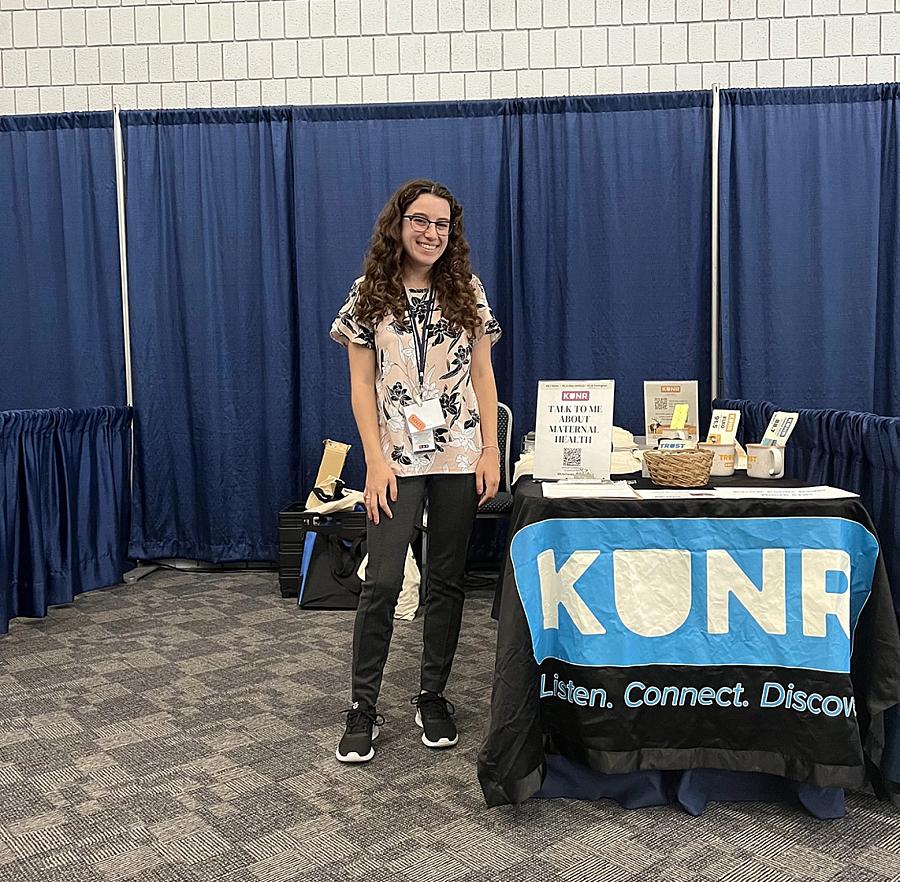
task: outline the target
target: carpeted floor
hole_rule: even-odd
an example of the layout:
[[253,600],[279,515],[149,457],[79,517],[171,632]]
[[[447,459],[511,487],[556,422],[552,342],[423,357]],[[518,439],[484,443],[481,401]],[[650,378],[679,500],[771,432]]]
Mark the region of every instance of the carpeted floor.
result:
[[900,813],[868,795],[850,795],[847,819],[819,822],[793,807],[764,804],[716,804],[696,819],[672,807],[626,811],[611,802],[533,801],[518,808],[486,809],[475,776],[475,760],[489,703],[494,637],[487,594],[471,596],[449,695],[456,704],[462,742],[453,751],[431,752],[421,744],[408,698],[416,692],[422,621],[398,624],[379,709],[387,719],[375,760],[364,767],[341,767],[333,755],[347,701],[351,613],[302,612],[278,594],[275,574],[202,575],[160,571],[135,584],[92,593],[40,620],[18,620],[0,641],[0,881],[5,882],[196,882],[267,882],[353,880],[404,882],[479,882],[483,880],[729,880],[900,880]]

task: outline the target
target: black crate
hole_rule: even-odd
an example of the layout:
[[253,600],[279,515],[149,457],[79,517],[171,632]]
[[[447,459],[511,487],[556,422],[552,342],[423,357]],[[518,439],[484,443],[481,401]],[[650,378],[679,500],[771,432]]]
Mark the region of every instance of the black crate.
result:
[[343,536],[364,535],[366,528],[366,513],[345,511],[322,515],[312,511],[306,511],[304,503],[293,503],[278,514],[278,559],[279,583],[282,597],[297,597],[300,585],[300,570],[306,533],[312,531],[323,535],[338,534]]

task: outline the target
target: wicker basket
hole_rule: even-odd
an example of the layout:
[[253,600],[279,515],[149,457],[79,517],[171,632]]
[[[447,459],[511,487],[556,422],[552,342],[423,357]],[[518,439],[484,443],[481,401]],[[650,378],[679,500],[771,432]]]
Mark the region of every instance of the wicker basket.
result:
[[671,487],[699,487],[708,483],[714,455],[712,451],[703,449],[686,449],[670,451],[645,451],[644,457],[652,483],[657,485]]

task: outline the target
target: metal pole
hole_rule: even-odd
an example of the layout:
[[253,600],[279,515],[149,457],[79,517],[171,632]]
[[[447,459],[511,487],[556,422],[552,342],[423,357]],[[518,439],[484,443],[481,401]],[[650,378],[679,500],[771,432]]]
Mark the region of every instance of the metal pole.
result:
[[720,380],[719,375],[719,225],[718,206],[719,184],[719,150],[720,88],[719,84],[713,84],[712,91],[711,154],[712,158],[711,203],[711,401],[718,397]]
[[[126,208],[124,149],[120,117],[120,106],[116,104],[114,108],[113,126],[115,161],[120,268],[120,282],[122,305],[122,321],[127,404],[133,408],[133,385],[131,355],[130,320],[128,285],[125,206]],[[132,584],[159,568],[155,565],[144,565],[142,561],[136,561],[137,565],[122,578],[125,583]],[[129,483],[130,495],[133,500],[134,454],[134,418],[132,418],[130,432],[131,436],[129,470]]]
[[125,179],[124,154],[119,105],[114,105],[114,124],[113,128],[116,172],[116,183],[121,295],[122,303],[123,331],[127,402],[128,406],[133,406],[133,398],[128,287],[125,208]]
[[[125,174],[123,141],[119,105],[114,105],[114,123],[113,127],[115,160],[118,227],[123,338],[127,405],[133,408],[133,387],[132,374],[127,262],[125,205]],[[133,419],[132,430],[131,459],[129,469],[129,484],[133,487],[134,439]]]

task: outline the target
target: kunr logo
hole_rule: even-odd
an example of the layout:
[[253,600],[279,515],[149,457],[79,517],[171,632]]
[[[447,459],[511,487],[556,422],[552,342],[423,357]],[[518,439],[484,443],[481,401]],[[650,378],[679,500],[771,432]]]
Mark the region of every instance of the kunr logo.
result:
[[[687,620],[693,603],[691,552],[683,549],[618,549],[613,551],[613,602],[620,622],[629,632],[644,637],[659,637],[676,632]],[[787,634],[785,556],[784,549],[772,548],[761,550],[762,585],[757,587],[725,549],[711,549],[706,552],[706,628],[709,634],[728,634],[735,601],[768,634]],[[830,572],[840,573],[848,586],[851,575],[850,555],[839,549],[803,549],[800,591],[803,636],[827,638],[827,616],[835,616],[846,638],[850,637],[850,592],[829,590],[827,577]],[[559,629],[558,607],[563,606],[580,634],[604,635],[607,629],[574,586],[601,555],[600,550],[573,550],[558,569],[553,548],[538,553],[537,560],[544,629]],[[668,574],[664,584],[654,581],[660,572]]]
[[562,401],[590,401],[590,391],[562,391]]

